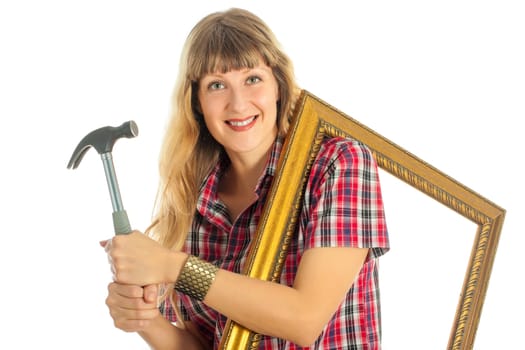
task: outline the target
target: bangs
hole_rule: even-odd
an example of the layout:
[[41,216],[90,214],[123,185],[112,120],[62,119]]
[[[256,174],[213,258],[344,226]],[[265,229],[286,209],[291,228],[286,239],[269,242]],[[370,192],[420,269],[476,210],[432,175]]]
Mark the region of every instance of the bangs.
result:
[[219,72],[224,73],[233,70],[237,70],[245,68],[253,68],[259,64],[263,63],[270,67],[275,67],[277,63],[277,54],[267,49],[273,46],[270,40],[252,27],[245,31],[228,26],[222,23],[217,23],[214,29],[195,38],[193,48],[188,51],[192,53],[187,62],[188,66],[188,78],[192,81],[197,81],[206,74]]

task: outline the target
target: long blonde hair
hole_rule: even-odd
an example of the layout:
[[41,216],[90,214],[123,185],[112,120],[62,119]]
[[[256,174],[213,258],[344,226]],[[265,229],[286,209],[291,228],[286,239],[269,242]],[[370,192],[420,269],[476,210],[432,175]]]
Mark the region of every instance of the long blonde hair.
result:
[[181,250],[191,225],[201,184],[217,161],[222,149],[221,145],[212,138],[203,122],[203,118],[199,111],[197,93],[199,81],[205,74],[255,67],[261,60],[271,68],[279,86],[279,101],[277,121],[280,135],[284,135],[288,131],[290,116],[299,92],[295,80],[292,63],[284,52],[270,28],[259,18],[250,12],[242,9],[233,8],[226,11],[213,13],[200,20],[188,35],[181,56],[179,74],[172,99],[172,114],[166,131],[160,156],[159,172],[160,178],[154,219],[147,232],[167,248]]

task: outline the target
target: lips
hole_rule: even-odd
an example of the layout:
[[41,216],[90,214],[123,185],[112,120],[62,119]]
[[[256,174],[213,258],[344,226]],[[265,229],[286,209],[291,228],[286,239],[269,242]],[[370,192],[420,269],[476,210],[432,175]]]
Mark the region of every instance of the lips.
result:
[[234,128],[244,128],[251,125],[257,118],[259,116],[255,115],[245,119],[233,119],[226,121],[227,124]]

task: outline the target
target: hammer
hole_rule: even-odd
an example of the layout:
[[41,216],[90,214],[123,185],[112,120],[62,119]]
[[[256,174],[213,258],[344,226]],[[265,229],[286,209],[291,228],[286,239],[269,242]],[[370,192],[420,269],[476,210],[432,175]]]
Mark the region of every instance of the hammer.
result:
[[95,148],[101,157],[104,168],[113,208],[113,222],[115,234],[127,234],[132,232],[128,217],[123,205],[113,163],[112,150],[115,142],[121,137],[132,138],[138,135],[138,127],[134,121],[128,121],[117,127],[106,126],[95,130],[86,135],[80,142],[74,151],[67,166],[68,169],[76,169],[86,153],[91,147]]

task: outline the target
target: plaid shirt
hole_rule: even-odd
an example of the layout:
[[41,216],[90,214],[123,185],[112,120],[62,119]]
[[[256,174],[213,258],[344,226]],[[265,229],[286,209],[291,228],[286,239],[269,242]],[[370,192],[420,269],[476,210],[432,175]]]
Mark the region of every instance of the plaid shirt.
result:
[[[301,256],[307,249],[319,247],[352,247],[369,248],[369,254],[357,278],[343,301],[314,344],[306,349],[380,349],[381,326],[377,262],[376,258],[388,251],[389,245],[376,162],[367,147],[355,140],[339,138],[325,138],[311,170],[298,223],[283,270],[280,283],[292,286]],[[204,182],[202,186],[192,227],[186,242],[185,251],[213,263],[223,269],[237,272],[241,271],[250,246],[250,242],[256,230],[275,171],[282,146],[282,140],[278,138],[268,161],[265,173],[261,177],[255,190],[258,199],[233,222],[229,216],[227,209],[217,196],[219,180],[228,164],[226,160],[220,161]],[[184,318],[193,322],[216,350],[219,343],[227,318],[204,304],[178,292],[178,301]],[[302,349],[297,345],[282,339],[263,336],[258,349]],[[175,321],[173,309],[167,302],[160,308],[168,319]]]

